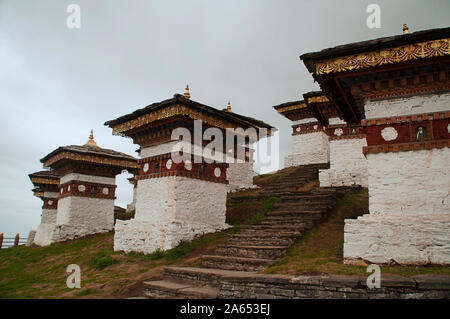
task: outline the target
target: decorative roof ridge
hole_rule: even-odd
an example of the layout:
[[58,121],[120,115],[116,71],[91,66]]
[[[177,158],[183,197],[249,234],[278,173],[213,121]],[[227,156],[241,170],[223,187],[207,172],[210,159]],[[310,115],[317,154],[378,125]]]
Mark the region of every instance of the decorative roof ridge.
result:
[[115,158],[130,161],[134,161],[138,160],[134,157],[125,153],[119,152],[114,150],[102,148],[98,146],[84,145],[83,146],[77,145],[68,145],[64,146],[61,146],[56,149],[45,156],[40,160],[41,164],[45,162],[52,157],[59,153],[63,152],[67,152],[94,156],[111,158]]
[[318,91],[310,91],[306,93],[303,94],[304,99],[306,97],[311,97],[322,96],[326,94],[321,90],[316,90]]
[[54,170],[50,170],[52,169],[48,170],[43,170],[28,174],[28,175],[30,179],[34,177],[43,177],[51,179],[59,179],[60,177],[58,173]]
[[138,109],[131,113],[122,116],[113,120],[108,121],[103,124],[112,128],[115,125],[123,123],[136,118],[149,112],[167,106],[179,103],[183,105],[188,106],[199,108],[203,111],[236,122],[244,123],[248,126],[257,126],[264,127],[269,129],[273,129],[274,127],[262,121],[249,117],[232,112],[223,111],[215,108],[187,98],[180,94],[174,94],[172,98],[164,100],[160,102],[156,102],[149,105],[143,108]]
[[341,57],[356,54],[380,50],[410,44],[421,42],[431,41],[446,38],[450,36],[450,27],[438,28],[413,32],[414,33],[402,34],[378,38],[370,40],[359,41],[327,48],[320,51],[313,52],[302,54],[299,59],[304,62],[310,73],[315,72],[314,65],[309,61],[316,60],[322,60]]
[[292,101],[286,102],[273,106],[272,107],[276,110],[280,109],[281,108],[296,105],[302,104],[306,104],[306,101],[304,100],[299,100],[297,101]]

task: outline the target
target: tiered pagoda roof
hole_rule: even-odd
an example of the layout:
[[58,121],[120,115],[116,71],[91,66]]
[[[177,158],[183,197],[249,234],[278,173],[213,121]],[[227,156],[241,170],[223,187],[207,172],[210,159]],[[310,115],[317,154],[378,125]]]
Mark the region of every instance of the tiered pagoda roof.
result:
[[99,147],[94,140],[92,130],[89,140],[86,144],[81,146],[77,145],[73,145],[63,146],[58,148],[47,155],[40,160],[43,163],[44,167],[50,167],[56,169],[70,162],[76,162],[89,163],[97,165],[112,166],[110,167],[125,169],[137,169],[137,159],[127,154],[112,150]]
[[52,170],[44,170],[38,172],[32,173],[28,175],[35,188],[32,190],[34,195],[38,197],[43,197],[45,191],[57,191],[60,177],[56,171]]
[[341,116],[339,112],[329,100],[325,94],[321,91],[313,91],[303,94],[303,100],[288,102],[273,107],[278,112],[292,121],[309,118],[316,118],[319,123],[326,126],[328,123],[329,118]]
[[105,122],[105,125],[113,128],[113,134],[127,136],[132,135],[135,130],[149,126],[162,124],[169,119],[178,117],[193,120],[201,120],[208,125],[224,129],[242,127],[244,130],[251,127],[256,128],[267,128],[269,135],[273,131],[274,127],[262,121],[249,117],[234,113],[230,109],[220,110],[215,108],[192,100],[188,97],[176,93],[172,98],[159,102],[154,103],[123,116],[116,119]]

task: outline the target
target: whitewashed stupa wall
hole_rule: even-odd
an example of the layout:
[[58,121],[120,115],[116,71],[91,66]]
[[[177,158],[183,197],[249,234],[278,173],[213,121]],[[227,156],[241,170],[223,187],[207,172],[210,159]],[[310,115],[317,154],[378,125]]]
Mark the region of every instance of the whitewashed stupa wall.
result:
[[[347,263],[357,263],[362,260],[374,263],[389,263],[394,261],[401,264],[450,264],[450,152],[448,146],[440,149],[425,149],[409,151],[367,154],[368,166],[369,214],[364,215],[355,220],[345,220],[344,258]],[[450,94],[431,95],[367,102],[365,109],[367,119],[376,118],[419,114],[450,110]]]
[[[315,164],[328,163],[330,159],[328,140],[327,134],[323,131],[315,131],[310,133],[296,134],[292,135],[292,155],[285,156],[284,165],[285,167],[289,167],[302,165]],[[293,126],[297,125],[317,122],[317,118],[308,118],[292,122]]]
[[[137,180],[136,197],[136,209],[135,218],[127,221],[117,220],[115,225],[114,250],[127,252],[134,251],[148,254],[158,250],[167,250],[176,246],[182,241],[189,241],[199,235],[219,231],[231,227],[225,223],[226,211],[226,197],[229,185],[223,183],[219,183],[187,177],[173,176],[164,176],[155,178]],[[141,157],[145,157],[171,153],[173,142],[141,149]]]

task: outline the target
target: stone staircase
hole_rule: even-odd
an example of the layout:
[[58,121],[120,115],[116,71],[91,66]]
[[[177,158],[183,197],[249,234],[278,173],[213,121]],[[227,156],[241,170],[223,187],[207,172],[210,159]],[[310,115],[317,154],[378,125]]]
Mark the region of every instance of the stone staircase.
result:
[[318,179],[318,169],[328,169],[330,164],[311,164],[309,165],[298,166],[296,170],[289,174],[282,176],[275,182],[267,186],[262,190],[261,195],[265,197],[276,196],[287,194],[291,192],[295,192],[297,188],[302,186],[310,182]]
[[247,225],[241,226],[241,232],[230,236],[226,243],[217,247],[213,255],[204,255],[202,262],[203,268],[179,267],[165,267],[162,280],[144,282],[144,295],[149,298],[216,298],[218,294],[221,278],[225,276],[230,276],[249,275],[249,272],[258,272],[266,268],[283,256],[288,248],[308,230],[325,218],[335,207],[339,199],[343,194],[358,191],[359,187],[317,188],[307,191],[297,191],[301,186],[318,179],[318,169],[326,168],[326,165],[308,165],[300,166],[290,174],[281,177],[274,183],[264,188],[261,192],[265,198],[272,196],[277,196],[281,198],[281,203],[276,204],[273,211],[267,213],[267,218],[259,221],[254,225]]

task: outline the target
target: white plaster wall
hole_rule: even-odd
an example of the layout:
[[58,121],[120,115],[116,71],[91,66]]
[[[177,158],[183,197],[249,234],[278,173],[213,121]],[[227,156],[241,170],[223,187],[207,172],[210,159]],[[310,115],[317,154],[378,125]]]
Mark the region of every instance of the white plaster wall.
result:
[[345,220],[344,255],[348,263],[353,263],[360,258],[375,263],[388,263],[392,260],[401,264],[450,264],[450,169],[449,160],[450,152],[449,148],[391,153],[368,154],[369,214],[364,215],[355,220]]
[[296,121],[292,121],[292,125],[296,125],[310,123],[317,122],[317,119],[315,118],[304,118],[306,119],[301,119]]
[[38,227],[37,231],[36,232],[34,240],[34,244],[38,245],[39,246],[47,246],[51,244],[52,242],[53,232],[56,226],[55,224],[43,223],[41,223]]
[[34,239],[36,234],[36,230],[30,230],[29,233],[27,240],[26,246],[32,246],[30,245],[34,244]]
[[136,208],[135,219],[141,221],[150,221],[154,222],[157,221],[163,224],[168,222],[172,219],[176,209],[175,205],[177,181],[175,176],[168,176],[170,177],[165,177],[141,180],[139,180],[136,193]]
[[[52,243],[53,230],[54,230],[57,218],[57,209],[42,209],[41,218],[41,223],[35,232],[34,236],[33,243],[39,246],[46,246]],[[59,194],[55,193],[50,193],[48,191],[46,197],[52,198],[51,194]]]
[[156,222],[144,221],[139,221],[135,219],[129,220],[117,220],[115,225],[114,236],[114,251],[135,252],[142,252],[148,254],[157,250],[161,250],[165,229],[164,225],[161,225]]
[[56,224],[57,216],[57,210],[55,209],[42,209],[41,219],[41,223]]
[[429,214],[416,211],[409,214],[397,213],[367,214],[359,217],[355,220],[345,220],[344,235],[344,261],[348,264],[357,264],[362,260],[369,263],[387,264],[391,263],[420,265],[433,263],[432,264],[450,265],[450,214]]
[[175,218],[176,219],[190,223],[198,223],[210,225],[216,225],[223,226],[225,223],[227,189],[226,184],[209,182],[207,181],[182,177],[177,177],[177,183],[176,198],[177,204]]
[[321,187],[361,185],[366,188],[368,184],[367,177],[367,161],[362,152],[363,146],[367,146],[366,138],[360,139],[346,139],[332,140],[329,142],[330,152],[330,169],[324,170],[319,170],[319,179]]
[[142,148],[141,149],[140,156],[141,158],[145,158],[163,154],[170,153],[171,153],[174,147],[180,141],[172,141],[161,144]]
[[56,199],[59,195],[59,193],[57,192],[44,192],[44,197],[47,198],[54,198]]
[[[114,199],[93,198],[74,196],[68,196],[58,200],[58,209],[43,209],[41,217],[41,223],[37,229],[34,241],[36,245],[42,246],[46,246],[52,243],[76,238],[91,234],[107,232],[113,230],[114,216]],[[115,178],[111,178],[78,174],[68,174],[60,178],[61,183],[76,180],[113,185],[115,184]],[[58,193],[49,193],[45,192],[46,197],[54,198],[58,196]]]
[[428,113],[437,112],[448,111],[450,103],[450,93],[443,94],[424,95],[402,98],[398,98],[385,100],[371,101],[367,101],[365,104],[365,113],[366,119],[381,118],[388,117]]
[[114,250],[128,252],[133,251],[149,253],[159,250],[167,250],[173,248],[182,240],[188,241],[201,234],[219,231],[229,227],[225,222],[227,185],[200,180],[173,176],[139,181],[138,186],[136,209],[136,218],[128,221],[117,221],[115,227]]
[[227,176],[227,180],[229,181],[228,188],[230,190],[235,190],[241,188],[252,188],[256,186],[253,183],[253,178],[254,174],[253,167],[253,163],[234,163],[229,165],[226,172]]
[[95,198],[76,196],[69,196],[60,199],[58,202],[57,225],[67,225],[76,227],[87,230],[88,232],[93,233],[100,229],[111,230],[113,229],[114,216],[114,199]]
[[450,148],[437,149],[390,153],[368,154],[369,192],[370,213],[396,213],[413,214],[417,213],[428,214],[450,214]]
[[131,203],[127,205],[127,212],[134,211],[135,211],[136,205],[137,188],[135,187],[133,187],[133,199]]
[[335,118],[329,118],[329,125],[339,125],[346,124],[346,121],[341,119],[337,117],[333,117]]
[[115,177],[108,177],[98,176],[88,175],[76,173],[70,173],[65,175],[60,178],[60,184],[63,184],[72,181],[78,181],[103,184],[111,185],[115,185]]
[[88,227],[76,225],[55,225],[52,234],[51,243],[58,242],[70,240],[83,237],[88,235],[95,234],[110,232],[113,229],[99,226]]
[[325,163],[329,163],[329,149],[328,136],[324,132],[320,131],[311,133],[294,135],[292,136],[293,150],[293,154],[285,158],[285,167],[312,164]]
[[37,230],[34,243],[40,246],[46,246],[56,242],[64,241],[81,237],[92,234],[107,232],[113,230],[114,215],[114,200],[110,199],[92,198],[86,197],[71,196],[62,198],[58,202],[58,210],[47,210],[54,212],[49,212],[45,218],[47,212],[43,212],[43,221]]
[[[347,263],[356,263],[361,259],[374,263],[426,264],[427,263],[450,265],[450,169],[449,160],[450,152],[449,148],[372,154],[367,154],[369,197],[369,214],[364,215],[355,220],[345,220],[344,237],[344,258]],[[377,101],[368,101],[365,106],[366,119],[449,111],[450,94],[446,94],[426,95]]]

